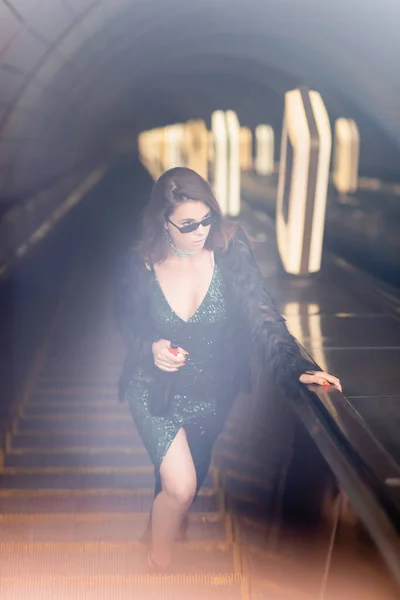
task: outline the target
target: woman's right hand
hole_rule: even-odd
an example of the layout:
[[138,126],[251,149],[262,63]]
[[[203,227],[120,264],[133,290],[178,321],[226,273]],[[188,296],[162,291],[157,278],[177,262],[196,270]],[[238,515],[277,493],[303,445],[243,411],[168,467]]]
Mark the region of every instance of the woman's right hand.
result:
[[166,340],[160,340],[152,344],[152,349],[155,365],[161,370],[169,372],[176,372],[185,364],[187,352],[180,347],[176,356],[169,351],[170,345],[170,341]]

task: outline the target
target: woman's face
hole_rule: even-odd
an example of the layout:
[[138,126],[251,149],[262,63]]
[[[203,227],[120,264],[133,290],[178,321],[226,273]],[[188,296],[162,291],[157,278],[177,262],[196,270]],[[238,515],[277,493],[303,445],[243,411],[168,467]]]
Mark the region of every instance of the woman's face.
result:
[[209,233],[211,225],[206,226],[200,225],[195,231],[188,233],[182,233],[173,225],[180,227],[186,225],[203,221],[206,217],[210,216],[212,211],[207,205],[200,201],[187,201],[178,205],[174,211],[170,216],[169,219],[174,225],[168,222],[166,224],[175,247],[183,251],[195,251],[203,248]]

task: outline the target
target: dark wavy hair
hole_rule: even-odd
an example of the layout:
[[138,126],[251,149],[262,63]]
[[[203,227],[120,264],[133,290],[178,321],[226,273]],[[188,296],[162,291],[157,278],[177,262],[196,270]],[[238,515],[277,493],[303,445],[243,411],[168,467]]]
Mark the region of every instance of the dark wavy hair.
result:
[[168,248],[165,242],[164,224],[178,205],[187,201],[200,201],[207,205],[217,217],[216,223],[212,224],[204,247],[210,250],[226,250],[238,229],[238,225],[222,215],[221,210],[209,183],[193,170],[183,167],[175,167],[162,174],[153,187],[150,200],[144,209],[142,216],[142,228],[140,238],[136,246],[136,250],[146,263],[155,264],[166,259],[168,254]]

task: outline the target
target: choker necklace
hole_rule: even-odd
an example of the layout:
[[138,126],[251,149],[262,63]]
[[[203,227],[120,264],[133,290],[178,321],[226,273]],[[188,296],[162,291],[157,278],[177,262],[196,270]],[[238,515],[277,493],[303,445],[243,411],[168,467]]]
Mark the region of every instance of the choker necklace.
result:
[[186,251],[178,249],[173,243],[170,235],[167,229],[166,231],[166,235],[165,235],[168,246],[171,251],[176,255],[181,258],[194,255],[199,252],[197,251],[199,250]]
[[183,258],[184,257],[195,255],[197,252],[198,254],[198,250],[188,251],[183,251],[175,247],[172,242],[168,242],[168,245],[171,251],[179,257]]

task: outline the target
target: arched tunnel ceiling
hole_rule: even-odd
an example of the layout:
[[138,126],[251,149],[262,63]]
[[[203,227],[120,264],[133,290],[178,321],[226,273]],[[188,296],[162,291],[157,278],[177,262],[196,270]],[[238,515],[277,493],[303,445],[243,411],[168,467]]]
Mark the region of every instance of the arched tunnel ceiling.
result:
[[306,84],[319,90],[325,99],[331,117],[348,116],[358,119],[362,136],[362,163],[368,171],[377,159],[388,173],[400,168],[400,119],[398,110],[400,83],[398,25],[400,21],[400,3],[390,0],[362,4],[357,0],[246,0],[199,0],[195,2],[180,0],[0,0],[0,196],[18,198],[62,174],[109,151],[118,135],[193,117],[209,118],[213,109],[231,107],[238,111],[241,122],[251,126],[264,121],[280,128],[284,92],[295,85]]

